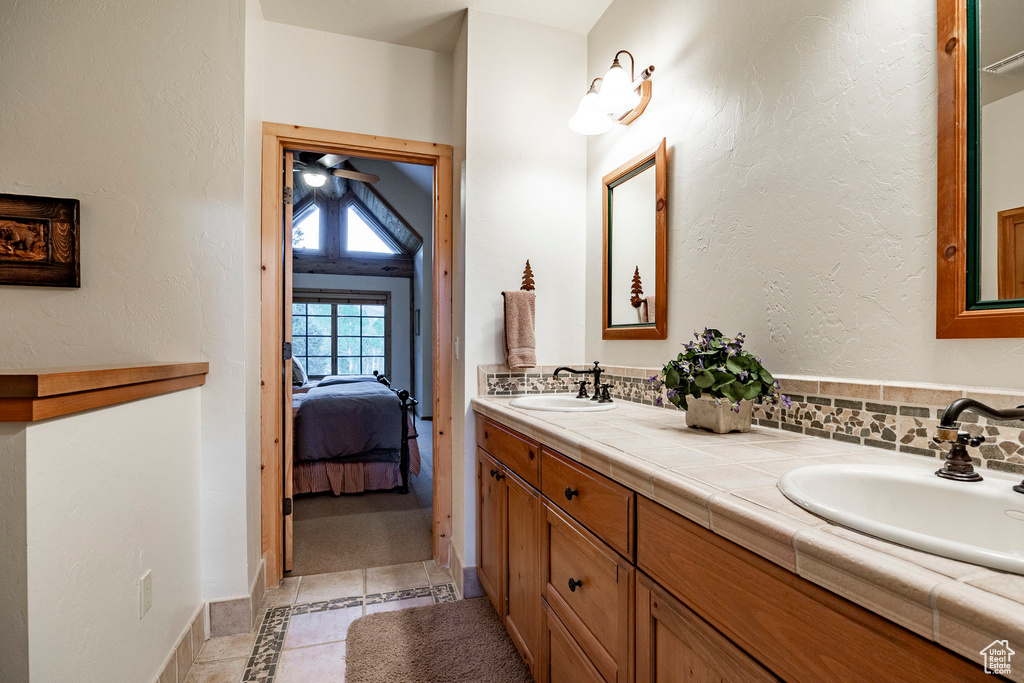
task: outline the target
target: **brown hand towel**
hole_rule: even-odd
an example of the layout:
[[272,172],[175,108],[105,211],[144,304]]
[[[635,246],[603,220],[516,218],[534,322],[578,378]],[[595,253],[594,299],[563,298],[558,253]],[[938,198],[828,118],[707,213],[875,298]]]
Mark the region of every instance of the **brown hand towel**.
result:
[[535,292],[515,290],[504,292],[505,336],[505,345],[508,367],[512,369],[531,368],[537,366],[535,346]]
[[643,299],[641,305],[641,312],[642,322],[649,323],[655,323],[655,312],[656,308],[655,303],[655,296],[651,295]]

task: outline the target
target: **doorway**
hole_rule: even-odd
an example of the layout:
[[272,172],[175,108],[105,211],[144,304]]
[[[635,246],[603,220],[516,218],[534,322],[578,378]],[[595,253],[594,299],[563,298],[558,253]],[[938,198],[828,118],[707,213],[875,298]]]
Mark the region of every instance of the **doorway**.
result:
[[[312,386],[328,378],[347,385],[357,376],[376,385],[371,370],[383,375],[405,368],[407,387],[392,386],[401,402],[412,393],[415,355],[396,356],[393,347],[404,339],[389,334],[396,320],[421,331],[421,366],[428,366],[429,391],[420,386],[420,394],[434,394],[427,405],[411,407],[419,416],[433,419],[404,422],[402,436],[419,434],[423,455],[430,459],[432,482],[420,481],[420,497],[432,498],[429,551],[438,566],[448,567],[451,523],[451,407],[452,383],[451,308],[451,150],[450,146],[277,124],[265,123],[263,133],[261,276],[261,379],[262,538],[268,586],[276,586],[292,565],[296,483],[313,480],[294,470],[292,376],[299,365],[314,368]],[[400,268],[415,252],[417,232],[392,223],[383,206],[392,207],[371,189],[377,175],[356,168],[353,159],[364,160],[367,168],[405,164],[432,169],[432,182],[428,186],[432,208],[429,249],[432,263],[430,282],[422,282],[433,303],[428,310],[396,309],[391,292],[369,287],[329,286],[311,276],[324,271],[326,260],[346,268]],[[333,185],[332,201],[312,202],[304,186],[297,205],[295,179],[306,167],[344,180]],[[378,257],[353,259],[344,267],[325,257],[329,249],[344,251],[347,242],[358,251],[375,250]],[[304,326],[299,337],[292,338],[292,312],[300,307],[298,322],[317,323],[314,338]],[[420,453],[402,451],[403,480],[410,460],[417,464]],[[331,215],[341,230],[323,231],[320,215]],[[330,353],[311,350],[311,341],[330,349]],[[290,350],[302,351],[293,365]],[[294,241],[293,227],[298,227],[299,242]],[[432,330],[422,323],[429,314]],[[323,406],[324,386],[317,396]],[[319,336],[320,326],[331,331]],[[389,470],[385,477],[399,476]]]

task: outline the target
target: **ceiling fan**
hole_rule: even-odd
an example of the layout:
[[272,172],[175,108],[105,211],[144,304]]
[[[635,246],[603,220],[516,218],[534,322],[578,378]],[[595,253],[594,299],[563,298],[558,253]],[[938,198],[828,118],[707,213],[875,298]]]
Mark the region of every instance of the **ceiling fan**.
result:
[[302,172],[302,177],[305,182],[312,187],[320,187],[324,185],[329,174],[339,177],[372,184],[380,181],[379,176],[373,174],[363,173],[345,168],[335,168],[348,161],[350,157],[331,154],[327,154],[313,162],[294,161],[295,172]]

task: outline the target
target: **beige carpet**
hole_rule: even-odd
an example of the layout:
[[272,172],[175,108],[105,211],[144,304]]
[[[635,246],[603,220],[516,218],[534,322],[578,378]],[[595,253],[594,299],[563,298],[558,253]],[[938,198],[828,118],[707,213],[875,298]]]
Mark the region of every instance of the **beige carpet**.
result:
[[530,683],[533,679],[487,598],[465,600],[370,615],[355,620],[349,628],[346,649],[346,683],[443,683]]
[[421,470],[418,476],[410,475],[410,493],[403,495],[393,492],[374,492],[337,496],[327,493],[298,497],[294,501],[293,567],[290,576],[306,575],[392,565],[427,560],[432,557],[432,478],[433,462],[429,435],[430,423],[418,423],[423,436],[418,439],[421,451]]

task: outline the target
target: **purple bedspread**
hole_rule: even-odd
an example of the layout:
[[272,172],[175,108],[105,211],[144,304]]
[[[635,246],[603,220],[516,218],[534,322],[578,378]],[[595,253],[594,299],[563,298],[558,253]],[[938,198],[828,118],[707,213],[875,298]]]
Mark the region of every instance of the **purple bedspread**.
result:
[[327,386],[317,386],[310,390],[300,404],[295,419],[295,460],[303,461],[350,457],[354,460],[396,462],[400,460],[401,438],[401,411],[400,400],[391,390],[376,382],[357,382]]

